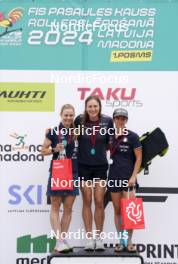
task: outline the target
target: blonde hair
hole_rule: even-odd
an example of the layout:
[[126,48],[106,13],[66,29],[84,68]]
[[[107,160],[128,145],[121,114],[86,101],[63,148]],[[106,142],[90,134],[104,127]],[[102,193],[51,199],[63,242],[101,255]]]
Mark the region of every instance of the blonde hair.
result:
[[[61,108],[60,115],[62,115],[63,111],[67,109],[72,109],[75,115],[75,109],[73,105],[69,104],[64,104]],[[77,140],[78,136],[77,138],[77,135],[74,135],[74,140]],[[72,122],[72,127],[75,128],[74,122],[73,124]]]
[[75,114],[75,107],[74,109],[73,105],[69,104],[64,104],[61,108],[60,115],[62,115],[63,111],[67,109],[72,109]]

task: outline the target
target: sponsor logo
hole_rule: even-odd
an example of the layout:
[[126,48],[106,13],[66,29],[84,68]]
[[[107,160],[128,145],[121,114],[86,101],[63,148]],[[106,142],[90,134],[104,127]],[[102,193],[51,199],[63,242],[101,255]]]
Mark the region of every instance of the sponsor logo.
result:
[[[47,237],[47,235],[37,236],[39,237],[32,238],[31,235],[27,235],[17,238],[17,253],[32,253],[30,254],[39,253],[51,253],[55,246],[56,240],[55,238],[53,239]],[[16,264],[23,264],[42,263],[40,264],[48,263],[49,256],[42,258],[36,258],[38,257],[30,258],[28,254],[28,257],[21,257],[16,259]]]
[[123,140],[123,142],[128,142],[128,138],[125,137]]
[[129,50],[125,51],[112,51],[111,53],[111,57],[110,61],[113,62],[128,62],[147,61],[152,61],[152,57],[153,51],[151,50],[134,50],[130,51]]
[[22,202],[26,203],[30,205],[42,205],[42,200],[43,196],[42,189],[42,185],[30,185],[27,187],[23,187],[20,185],[11,185],[8,190],[8,192],[11,197],[8,201],[9,204],[12,205],[18,205],[22,203]]
[[15,25],[19,23],[23,16],[23,8],[19,7],[13,8],[15,9],[10,10],[8,14],[6,14],[0,11],[0,45],[4,46],[5,45],[15,45],[17,46],[22,44],[22,27],[15,27]]
[[[7,211],[8,213],[13,214],[26,214],[30,215],[35,214],[49,214],[49,210],[46,206],[46,200],[44,195],[43,186],[41,185],[29,185],[23,186],[18,184],[14,184],[9,186],[8,191],[8,203],[9,207]],[[62,211],[61,209],[60,212]]]
[[20,258],[16,259],[16,264],[35,264],[33,263],[45,264],[50,263],[49,260],[49,256],[45,258],[26,258],[28,257],[24,258]]
[[142,219],[142,210],[141,212],[140,207],[142,205],[138,204],[137,206],[134,202],[132,202],[126,207],[126,211],[128,219],[135,224],[137,224],[138,221],[139,223]]
[[[147,260],[152,259],[152,262],[144,262],[147,263],[159,264],[163,263],[167,264],[169,263],[173,264],[178,262],[172,262],[170,261],[177,260],[178,256],[178,245],[176,244],[154,244],[148,243],[150,244],[137,244],[137,249],[139,253],[144,254],[144,256]],[[165,260],[164,262],[162,261],[160,261],[160,259]]]
[[24,235],[26,236],[19,237],[17,240],[17,253],[47,253],[52,252],[55,246],[56,240],[55,238],[51,239],[50,236],[48,239],[47,235],[43,235],[33,238],[32,239],[31,235]]
[[90,95],[95,95],[99,97],[101,99],[99,100],[105,101],[107,107],[131,107],[129,106],[136,107],[142,107],[143,105],[141,101],[136,99],[137,89],[135,88],[127,89],[129,88],[109,88],[105,89],[97,87],[97,88],[80,87],[77,89],[80,95],[80,100],[84,100]]
[[42,145],[36,145],[32,144],[28,145],[26,144],[26,140],[27,134],[19,134],[15,132],[9,136],[14,140],[13,144],[6,144],[4,145],[0,144],[0,161],[6,161],[4,162],[13,161],[17,162],[21,161],[23,162],[30,161],[28,162],[40,161],[38,162],[44,161],[44,158],[40,153]]
[[9,136],[11,136],[11,137],[16,139],[16,143],[15,143],[13,147],[12,145],[12,150],[19,150],[28,149],[28,146],[26,145],[24,140],[27,135],[20,135],[16,133],[13,134]]
[[44,112],[50,112],[54,111],[54,84],[50,83],[0,83],[0,111],[28,111],[35,112],[33,111]]
[[[136,246],[137,247],[137,251],[143,255],[144,261],[145,264],[177,264],[178,252],[178,244],[157,244],[151,243],[147,244],[137,243]],[[106,242],[105,247],[109,247],[113,248],[115,245],[111,243],[107,244]]]

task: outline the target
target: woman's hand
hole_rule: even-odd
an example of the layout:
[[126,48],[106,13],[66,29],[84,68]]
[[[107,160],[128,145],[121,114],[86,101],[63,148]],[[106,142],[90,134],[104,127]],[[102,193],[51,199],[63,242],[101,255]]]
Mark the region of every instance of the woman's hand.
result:
[[54,149],[53,147],[54,152],[59,152],[64,149],[64,145],[61,143],[59,145],[58,143]]
[[128,182],[128,187],[134,187],[134,186],[136,182],[137,177],[134,175],[132,175]]

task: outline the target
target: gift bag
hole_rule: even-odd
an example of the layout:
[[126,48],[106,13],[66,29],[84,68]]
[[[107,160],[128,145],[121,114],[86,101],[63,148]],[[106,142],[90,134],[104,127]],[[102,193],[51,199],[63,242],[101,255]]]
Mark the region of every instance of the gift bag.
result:
[[52,162],[52,166],[51,185],[51,190],[73,190],[73,183],[72,164],[72,160],[70,159],[60,159],[58,160],[53,160]]
[[122,229],[132,230],[135,229],[144,229],[145,227],[144,217],[143,204],[142,198],[122,198],[120,202],[121,213],[122,225]]

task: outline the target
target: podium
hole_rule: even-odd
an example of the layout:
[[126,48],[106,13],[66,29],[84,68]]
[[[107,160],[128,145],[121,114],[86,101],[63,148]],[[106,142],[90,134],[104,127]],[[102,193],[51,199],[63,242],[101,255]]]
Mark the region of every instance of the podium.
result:
[[137,253],[121,252],[118,253],[114,252],[114,248],[106,248],[105,251],[100,252],[98,251],[93,251],[89,252],[85,251],[83,247],[77,247],[75,248],[74,248],[73,252],[65,253],[55,253],[51,254],[48,258],[48,264],[100,264],[144,264],[144,261],[141,255]]

